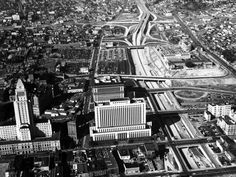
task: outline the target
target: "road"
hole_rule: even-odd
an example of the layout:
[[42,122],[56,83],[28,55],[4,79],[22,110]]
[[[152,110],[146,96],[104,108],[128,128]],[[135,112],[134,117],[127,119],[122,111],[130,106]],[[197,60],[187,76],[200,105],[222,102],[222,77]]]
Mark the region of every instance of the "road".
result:
[[169,87],[167,88],[163,88],[151,89],[147,89],[147,92],[151,93],[155,93],[167,91],[185,90],[190,90],[199,91],[206,92],[217,93],[232,94],[236,94],[236,92],[234,91],[221,90],[215,89],[204,88],[194,87]]
[[[187,169],[185,163],[181,157],[180,154],[174,144],[172,144],[172,138],[171,138],[169,133],[167,131],[169,130],[165,129],[164,130],[166,133],[168,139],[168,143],[169,142],[172,149],[173,149],[174,153],[176,156],[178,161],[179,161],[184,172],[187,172]],[[153,105],[155,112],[158,112],[158,108],[154,100],[155,99],[150,99],[152,105]],[[165,125],[162,119],[163,118],[158,119],[160,120],[160,125],[161,123],[162,127],[165,127]]]
[[213,57],[212,59],[219,64],[229,71],[233,76],[236,76],[236,71],[232,66],[217,55],[213,52],[208,49],[208,47],[204,46],[199,40],[192,32],[188,27],[178,15],[178,14],[175,13],[174,15],[177,20],[182,27],[184,31],[188,34],[195,44],[203,48],[205,52],[209,54]]
[[94,50],[90,67],[89,80],[89,87],[87,92],[86,93],[84,102],[84,106],[83,110],[84,114],[88,114],[90,112],[89,108],[91,99],[92,99],[92,88],[94,85],[95,67],[96,69],[97,60],[99,56],[100,47],[95,47]]
[[115,74],[103,74],[100,76],[107,76],[105,75],[114,76],[118,76],[124,78],[130,78],[138,80],[155,81],[161,80],[165,81],[166,80],[195,80],[208,79],[219,78],[223,78],[227,77],[225,75],[221,76],[217,76],[201,77],[166,77],[158,76],[142,75],[131,75]]

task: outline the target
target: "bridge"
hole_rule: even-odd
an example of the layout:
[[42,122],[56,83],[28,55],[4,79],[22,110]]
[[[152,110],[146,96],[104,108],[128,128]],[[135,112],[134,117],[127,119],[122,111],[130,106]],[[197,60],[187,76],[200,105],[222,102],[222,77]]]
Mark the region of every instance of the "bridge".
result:
[[155,113],[160,115],[165,114],[163,115],[170,114],[178,114],[193,113],[201,113],[206,109],[204,108],[198,108],[196,109],[183,109],[169,110],[159,110],[156,112]]
[[124,46],[119,46],[105,47],[109,49],[110,48],[120,48],[133,49],[144,49],[145,46],[143,45],[136,45],[128,46],[122,45]]
[[116,74],[100,74],[96,76],[111,76],[124,78],[129,79],[140,80],[145,81],[143,80],[148,81],[158,81],[175,80],[193,80],[206,79],[219,78],[223,78],[227,76],[225,76],[205,77],[184,77],[186,78],[180,77],[165,77],[155,76],[139,75],[132,75]]

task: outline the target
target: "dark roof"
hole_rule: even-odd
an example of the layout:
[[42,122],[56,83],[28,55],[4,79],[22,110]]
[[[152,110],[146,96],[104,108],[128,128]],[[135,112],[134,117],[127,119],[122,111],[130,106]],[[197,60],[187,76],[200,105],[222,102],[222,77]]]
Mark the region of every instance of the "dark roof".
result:
[[116,101],[122,101],[131,100],[127,97],[123,97],[125,98],[118,98],[110,99],[111,102]]
[[113,83],[102,83],[96,84],[92,87],[95,88],[102,88],[105,87],[103,88],[107,87],[111,87],[124,86],[124,83],[120,82],[115,82]]
[[227,115],[223,116],[225,117],[221,117],[218,119],[222,119],[229,125],[235,125],[236,124],[234,120],[233,120]]
[[130,155],[129,150],[127,149],[120,149],[119,152],[121,156],[126,156]]
[[106,170],[107,168],[107,166],[104,160],[94,160],[96,161],[89,162],[87,168],[88,166],[88,171],[93,171]]
[[25,92],[17,92],[17,95],[20,96],[25,96]]
[[48,121],[48,119],[44,118],[42,119],[37,119],[36,118],[35,123],[47,123]]
[[23,125],[25,126],[20,127],[20,129],[29,129],[29,126],[27,125]]
[[128,168],[132,168],[139,167],[139,164],[136,162],[132,163],[125,163],[125,167]]
[[149,151],[155,151],[155,145],[152,143],[146,143],[145,146],[148,152]]

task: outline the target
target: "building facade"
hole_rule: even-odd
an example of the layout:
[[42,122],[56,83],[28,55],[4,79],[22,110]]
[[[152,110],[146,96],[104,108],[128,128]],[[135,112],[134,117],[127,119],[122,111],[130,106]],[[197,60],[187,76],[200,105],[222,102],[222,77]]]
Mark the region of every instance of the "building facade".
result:
[[68,136],[72,138],[77,145],[78,141],[78,136],[77,131],[76,120],[71,121],[67,122]]
[[3,140],[17,140],[17,138],[16,125],[7,125],[5,126],[0,126],[0,139]]
[[236,135],[236,122],[230,118],[230,117],[226,115],[226,116],[223,117],[219,117],[217,121],[217,125],[223,130],[226,135]]
[[42,121],[35,124],[35,131],[34,131],[36,136],[39,135],[42,137],[51,137],[52,135],[52,126],[50,120],[44,120],[46,121]]
[[112,98],[116,99],[117,98],[124,98],[124,84],[120,83],[115,83],[113,84],[103,84],[95,85],[92,90],[93,94],[94,102],[98,103],[101,102],[108,101]]
[[214,116],[217,117],[228,115],[230,115],[231,111],[231,105],[229,104],[218,105],[212,104],[208,104],[208,107],[207,108],[210,113]]
[[39,97],[36,95],[34,95],[33,100],[33,113],[36,117],[40,116],[41,113],[39,101]]
[[30,103],[27,98],[27,95],[25,87],[22,81],[22,80],[19,79],[16,86],[15,93],[14,109],[16,124],[17,139],[23,141],[31,140],[32,128],[33,123],[32,116],[32,111],[30,108]]
[[53,151],[60,150],[60,140],[58,139],[41,139],[43,140],[25,141],[17,141],[5,142],[1,143],[0,141],[0,155],[4,155],[19,154],[26,154],[35,153],[43,151]]
[[108,102],[103,103],[95,106],[95,126],[90,127],[90,135],[94,141],[113,140],[117,139],[121,140],[123,139],[143,137],[151,136],[151,129],[146,123],[146,104],[143,98],[129,100],[127,97],[122,99],[113,99]]

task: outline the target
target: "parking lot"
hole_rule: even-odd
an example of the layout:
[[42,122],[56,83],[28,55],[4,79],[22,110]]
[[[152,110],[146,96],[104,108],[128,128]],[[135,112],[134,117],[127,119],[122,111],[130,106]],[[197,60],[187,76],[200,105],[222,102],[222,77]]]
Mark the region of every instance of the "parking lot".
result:
[[125,48],[113,48],[109,49],[104,49],[100,51],[99,61],[98,62],[97,73],[100,74],[130,74],[131,70],[131,68],[130,64],[128,60],[127,52]]
[[215,123],[211,123],[209,124],[205,124],[201,126],[198,128],[200,131],[205,137],[210,136],[212,137],[219,136],[223,135],[223,133],[221,129],[217,126],[216,125]]

